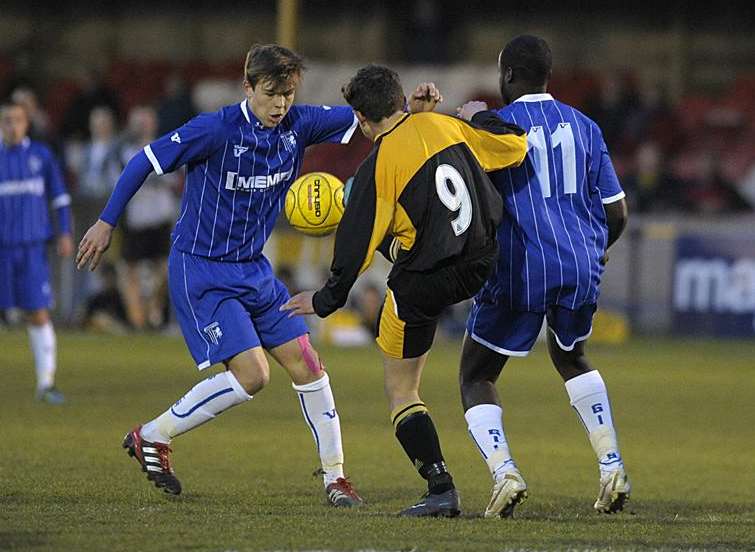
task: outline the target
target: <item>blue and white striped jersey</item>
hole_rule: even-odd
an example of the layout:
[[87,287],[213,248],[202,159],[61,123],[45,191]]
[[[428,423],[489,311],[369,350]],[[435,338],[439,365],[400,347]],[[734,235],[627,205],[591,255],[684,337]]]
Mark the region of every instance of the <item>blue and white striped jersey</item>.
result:
[[605,254],[608,232],[603,205],[619,200],[624,197],[600,130],[596,123],[572,107],[557,101],[548,93],[524,95],[497,112],[501,117],[525,129],[528,141],[528,154],[521,166],[490,174],[502,196],[506,213],[498,232],[500,255],[496,271],[481,291],[481,297],[497,301],[513,310],[543,312],[552,304],[572,309],[597,301],[603,268],[599,260]]
[[58,233],[70,233],[69,220],[69,207],[71,200],[67,192],[59,166],[50,150],[44,144],[30,140],[27,136],[21,144],[10,146],[0,141],[0,246],[4,247],[43,242],[49,239],[53,233],[49,213],[50,205],[58,211]]
[[350,107],[294,105],[279,125],[268,129],[254,116],[246,101],[227,106],[217,112],[199,115],[175,131],[167,134],[143,149],[157,175],[170,172],[182,165],[187,164],[187,176],[178,219],[172,237],[173,246],[184,252],[221,261],[247,261],[260,255],[284,203],[285,194],[301,168],[304,149],[310,145],[323,142],[348,143],[356,128],[357,121]]

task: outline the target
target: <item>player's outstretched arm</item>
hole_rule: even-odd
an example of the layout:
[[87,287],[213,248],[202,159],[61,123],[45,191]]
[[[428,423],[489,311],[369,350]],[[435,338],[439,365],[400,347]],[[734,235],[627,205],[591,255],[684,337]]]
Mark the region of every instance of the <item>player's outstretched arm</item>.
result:
[[113,229],[131,197],[137,192],[153,168],[143,149],[129,161],[115,186],[110,198],[98,221],[91,226],[80,242],[75,261],[78,269],[82,269],[89,262],[91,272],[95,269],[99,263],[103,254],[109,247]]
[[288,300],[289,301],[280,307],[279,311],[289,311],[289,317],[296,315],[306,315],[315,313],[313,305],[313,298],[315,291],[305,291],[297,294]]
[[90,271],[93,271],[98,265],[104,253],[109,247],[112,236],[113,226],[99,219],[95,224],[90,227],[85,234],[80,243],[76,257],[77,268],[80,270],[86,266],[87,262],[90,262]]
[[429,112],[434,110],[438,103],[442,102],[443,98],[440,92],[434,83],[420,83],[410,97],[408,102],[409,112],[414,113]]

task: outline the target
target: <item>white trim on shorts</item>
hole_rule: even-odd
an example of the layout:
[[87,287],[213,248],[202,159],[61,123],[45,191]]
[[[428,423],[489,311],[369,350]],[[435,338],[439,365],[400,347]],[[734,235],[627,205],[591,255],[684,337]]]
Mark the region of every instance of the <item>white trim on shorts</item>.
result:
[[575,338],[571,345],[565,346],[559,339],[555,331],[548,325],[548,329],[552,334],[556,342],[561,349],[567,351],[572,351],[574,348],[577,342],[583,341],[589,338],[592,332],[592,325],[590,328],[589,332],[582,336]]
[[499,347],[472,333],[473,334],[469,334],[472,339],[478,343],[498,353],[509,356],[518,357],[524,357],[529,354],[530,350],[524,351],[513,351],[509,350]]

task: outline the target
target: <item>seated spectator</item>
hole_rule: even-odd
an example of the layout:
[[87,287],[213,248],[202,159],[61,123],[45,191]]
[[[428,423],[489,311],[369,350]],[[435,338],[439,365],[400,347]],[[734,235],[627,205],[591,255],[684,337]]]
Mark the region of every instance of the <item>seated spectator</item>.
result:
[[707,153],[702,160],[700,177],[691,184],[688,192],[693,206],[693,210],[702,214],[721,214],[752,211],[752,207],[741,193],[736,184],[726,179],[722,173],[719,159],[714,153]]
[[102,285],[100,290],[86,301],[82,323],[84,328],[105,333],[122,334],[126,332],[126,311],[118,287],[116,270],[112,263],[106,262],[101,266],[100,274]]
[[101,75],[95,70],[91,68],[82,68],[78,75],[79,93],[72,101],[65,112],[62,125],[62,136],[67,140],[71,139],[81,141],[89,139],[89,123],[91,110],[99,106],[105,106],[109,107],[118,121],[120,113],[120,103],[115,92],[106,85]]
[[666,165],[662,152],[655,142],[644,142],[636,150],[632,169],[629,174],[622,179],[622,184],[626,192],[631,211],[647,213],[674,210],[690,210],[690,201],[682,182],[671,174]]
[[159,104],[157,109],[159,125],[158,126],[158,135],[162,135],[185,124],[191,118],[196,115],[196,109],[193,103],[190,92],[185,82],[178,73],[174,73],[166,80],[165,87],[165,95]]

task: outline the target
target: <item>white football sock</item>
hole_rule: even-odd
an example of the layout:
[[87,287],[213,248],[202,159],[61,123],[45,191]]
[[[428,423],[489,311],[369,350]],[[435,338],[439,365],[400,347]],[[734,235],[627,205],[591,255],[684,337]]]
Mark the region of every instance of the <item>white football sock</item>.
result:
[[141,430],[142,439],[153,442],[169,443],[172,438],[188,431],[212,419],[231,407],[251,399],[231,371],[228,370],[217,374],[198,383],[164,413],[144,425]]
[[487,464],[492,475],[495,480],[506,472],[518,470],[511,456],[503,428],[502,419],[502,408],[493,404],[481,404],[471,408],[464,413],[468,426],[468,432]]
[[327,373],[323,372],[323,377],[312,383],[301,385],[291,384],[298,395],[302,413],[314,437],[324,474],[324,482],[325,486],[336,481],[336,479],[344,477],[343,466],[344,459],[343,455],[340,423]]
[[604,380],[596,369],[564,382],[572,406],[578,414],[587,432],[592,446],[597,456],[601,472],[609,472],[623,467],[612,418],[610,405]]
[[46,389],[53,386],[56,369],[56,338],[52,323],[48,322],[40,326],[28,325],[28,332],[30,343],[34,358],[38,390]]

